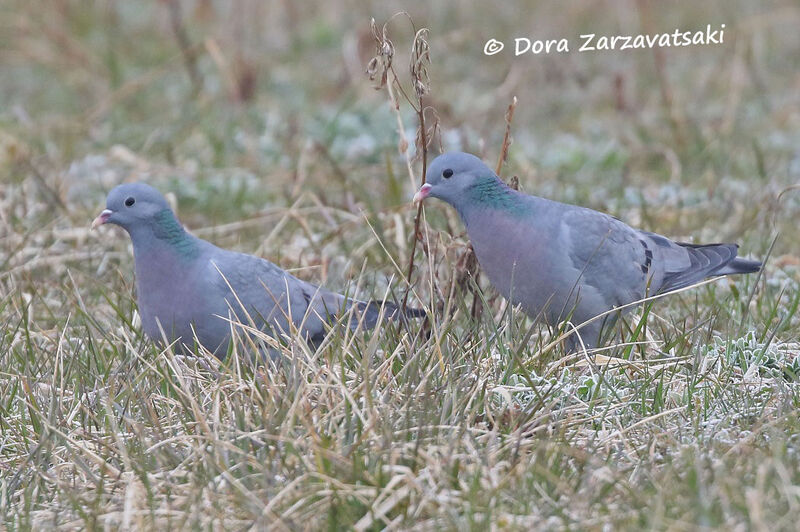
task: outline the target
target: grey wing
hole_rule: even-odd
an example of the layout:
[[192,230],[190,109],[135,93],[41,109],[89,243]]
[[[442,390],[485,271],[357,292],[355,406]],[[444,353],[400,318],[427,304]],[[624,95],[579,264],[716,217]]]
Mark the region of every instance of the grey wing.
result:
[[260,329],[267,329],[276,334],[290,334],[294,328],[304,337],[313,342],[321,340],[326,332],[326,323],[331,323],[349,304],[342,295],[334,293],[297,278],[267,260],[255,256],[220,250],[212,267],[217,273],[218,282],[223,284],[227,292],[226,300],[230,309],[239,321],[254,325]]
[[652,265],[652,253],[644,245],[637,231],[617,219],[603,213],[575,206],[566,213],[562,222],[568,242],[568,252],[574,266],[581,271],[581,282],[593,287],[602,296],[607,309],[623,305],[642,298],[647,291]]
[[334,293],[312,284],[295,278],[295,291],[303,298],[305,309],[302,315],[293,312],[295,325],[299,327],[303,335],[313,344],[317,344],[323,340],[327,331],[326,325],[334,322],[341,313],[346,311],[349,305],[344,296]]
[[713,276],[757,272],[762,265],[758,261],[737,258],[738,245],[732,244],[712,244],[698,245],[676,242],[657,234],[632,228],[609,215],[578,207],[564,209],[561,225],[563,238],[568,241],[568,252],[573,266],[582,270],[581,282],[595,289],[608,307],[623,305],[653,294],[668,292],[692,285],[708,277]]
[[254,256],[219,249],[210,260],[208,266],[209,270],[208,275],[215,279],[216,284],[224,294],[228,314],[243,324],[261,329],[267,327],[277,334],[290,332],[289,324],[294,315],[304,313],[307,308],[307,302],[298,292],[295,286],[297,279],[270,262]]

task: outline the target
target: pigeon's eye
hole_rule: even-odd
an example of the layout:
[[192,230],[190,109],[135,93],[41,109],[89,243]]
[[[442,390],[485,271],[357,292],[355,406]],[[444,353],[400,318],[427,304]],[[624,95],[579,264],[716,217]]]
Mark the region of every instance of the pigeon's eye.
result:
[[130,207],[134,205],[135,203],[135,198],[131,197],[128,197],[124,202],[125,206]]
[[448,178],[452,177],[453,173],[453,170],[451,169],[445,169],[442,173],[442,175],[444,178]]

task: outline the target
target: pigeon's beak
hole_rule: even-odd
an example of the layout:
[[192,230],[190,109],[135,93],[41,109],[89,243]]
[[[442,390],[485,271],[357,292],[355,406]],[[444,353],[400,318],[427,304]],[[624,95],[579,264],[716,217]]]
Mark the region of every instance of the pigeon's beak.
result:
[[417,203],[422,201],[429,196],[433,185],[427,183],[423,184],[413,197],[413,203]]
[[101,225],[105,224],[113,213],[114,212],[108,209],[104,209],[93,221],[91,225],[91,229],[94,229]]

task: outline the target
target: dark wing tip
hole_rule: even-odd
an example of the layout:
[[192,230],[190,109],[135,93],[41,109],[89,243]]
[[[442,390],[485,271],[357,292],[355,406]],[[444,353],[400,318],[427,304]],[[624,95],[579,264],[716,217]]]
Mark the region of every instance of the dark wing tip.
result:
[[[397,304],[387,301],[372,300],[368,302],[358,302],[358,308],[363,313],[365,325],[372,329],[377,323],[381,312],[381,308],[385,308],[384,313],[385,319],[391,320],[399,318],[400,308]],[[410,307],[406,307],[404,316],[408,318],[415,318],[428,316],[424,310]]]
[[406,307],[405,312],[406,317],[413,318],[418,318],[425,317],[428,315],[424,309],[418,308]]
[[760,270],[762,264],[758,261],[736,257],[738,250],[738,244],[698,244],[676,243],[680,246],[688,250],[691,264],[688,268],[678,271],[666,273],[660,291],[666,292],[678,289],[696,283],[707,277],[753,273]]

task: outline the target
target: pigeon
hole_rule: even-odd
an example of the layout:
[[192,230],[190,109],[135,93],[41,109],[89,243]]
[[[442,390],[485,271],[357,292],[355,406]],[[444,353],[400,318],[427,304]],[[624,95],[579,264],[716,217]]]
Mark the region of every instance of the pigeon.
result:
[[[518,305],[530,316],[555,326],[567,320],[579,328],[580,342],[573,333],[566,342],[569,351],[599,346],[606,329],[621,313],[636,305],[630,305],[618,313],[612,310],[651,296],[681,289],[709,277],[758,272],[762,266],[759,261],[737,258],[737,244],[715,244],[699,245],[677,242],[651,232],[635,229],[607,214],[522,193],[508,186],[476,156],[459,152],[447,152],[434,159],[427,170],[427,180],[413,197],[416,203],[433,196],[455,207],[463,222],[479,263],[496,289],[514,305]],[[605,313],[607,317],[589,321]]]
[[[276,338],[296,331],[314,347],[325,338],[329,325],[350,311],[348,326],[374,328],[382,314],[391,318],[401,314],[393,303],[363,302],[324,289],[295,277],[263,258],[222,249],[187,232],[178,220],[161,193],[151,186],[141,183],[117,185],[108,195],[105,208],[92,223],[92,229],[104,224],[115,224],[126,230],[131,237],[134,252],[137,302],[144,332],[152,340],[161,345],[170,344],[183,354],[194,352],[196,342],[219,358],[226,357],[232,336],[233,321],[243,324],[241,337],[249,337],[255,328]],[[422,317],[425,311],[406,307],[405,316]],[[267,349],[271,359],[276,357],[274,346]]]

